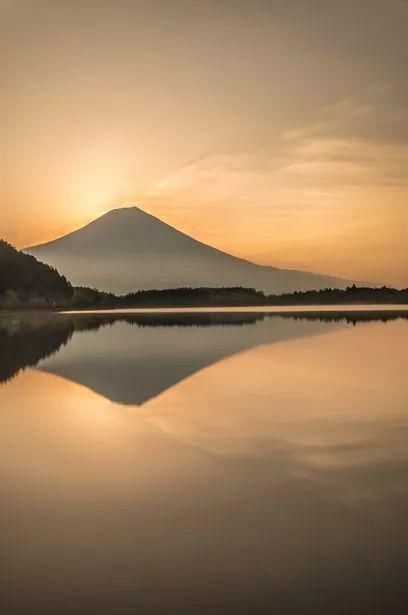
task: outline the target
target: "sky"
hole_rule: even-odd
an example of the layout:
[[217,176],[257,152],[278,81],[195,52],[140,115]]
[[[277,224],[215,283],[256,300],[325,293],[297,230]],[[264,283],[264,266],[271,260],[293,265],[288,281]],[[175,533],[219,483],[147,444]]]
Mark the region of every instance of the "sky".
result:
[[338,275],[359,281],[408,286],[408,1],[402,0],[206,0],[0,0],[0,236],[20,248],[52,239],[79,227],[113,208],[135,204],[206,243],[258,263]]

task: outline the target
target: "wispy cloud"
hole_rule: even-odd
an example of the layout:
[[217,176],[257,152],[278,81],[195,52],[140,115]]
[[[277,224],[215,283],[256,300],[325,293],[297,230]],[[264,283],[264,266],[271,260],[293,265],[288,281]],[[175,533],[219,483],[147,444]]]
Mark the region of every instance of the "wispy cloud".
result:
[[[364,137],[364,131],[361,126],[374,121],[376,116],[375,107],[345,100],[329,108],[322,110],[322,118],[307,125],[283,132],[278,140],[266,147],[255,151],[211,154],[200,158],[178,169],[162,179],[150,188],[144,196],[154,199],[183,194],[192,196],[196,193],[210,201],[228,199],[234,202],[244,200],[265,201],[273,207],[276,192],[296,193],[303,201],[304,191],[316,191],[316,196],[321,195],[322,188],[344,189],[348,187],[371,186],[408,186],[408,143],[392,143],[379,139]],[[352,130],[356,122],[361,130]]]

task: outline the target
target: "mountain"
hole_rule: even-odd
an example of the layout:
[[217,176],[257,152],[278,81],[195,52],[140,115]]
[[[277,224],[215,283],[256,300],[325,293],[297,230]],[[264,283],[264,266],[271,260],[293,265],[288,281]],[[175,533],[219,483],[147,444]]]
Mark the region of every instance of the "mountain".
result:
[[253,287],[268,293],[278,293],[334,287],[345,288],[349,282],[342,279],[306,272],[261,266],[223,252],[194,239],[136,207],[113,210],[84,227],[65,236],[48,243],[27,248],[25,252],[55,267],[70,279],[73,285],[94,287],[104,291],[124,294],[143,289],[158,288],[212,286],[238,286]]
[[17,250],[5,241],[0,240],[0,307],[43,307],[48,305],[63,304],[71,299],[73,290],[66,278],[60,275],[54,268],[36,260],[33,256],[26,254]]

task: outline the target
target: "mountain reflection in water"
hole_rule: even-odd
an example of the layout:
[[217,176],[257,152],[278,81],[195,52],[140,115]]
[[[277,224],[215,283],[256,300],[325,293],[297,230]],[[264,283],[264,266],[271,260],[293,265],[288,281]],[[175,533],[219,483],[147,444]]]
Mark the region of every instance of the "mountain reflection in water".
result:
[[[0,315],[0,383],[8,380],[27,367],[36,367],[40,370],[63,377],[83,385],[112,401],[126,405],[141,405],[196,372],[229,356],[260,345],[313,335],[350,324],[379,321],[386,322],[401,318],[408,318],[408,312],[317,312],[280,314],[256,312],[153,313],[123,314],[80,314],[72,315],[49,313],[17,313]],[[236,334],[236,327],[242,327],[240,334]]]
[[43,615],[214,615],[305,615],[398,615],[407,611],[408,513],[407,312],[360,312],[274,314],[251,313],[63,315],[58,314],[2,313],[0,320],[0,588],[2,615]]

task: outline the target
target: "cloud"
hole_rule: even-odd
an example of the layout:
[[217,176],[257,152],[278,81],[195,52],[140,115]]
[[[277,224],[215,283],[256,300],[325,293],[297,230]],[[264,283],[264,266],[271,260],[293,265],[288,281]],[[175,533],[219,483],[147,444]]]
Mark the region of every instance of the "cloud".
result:
[[321,111],[320,118],[306,125],[285,131],[273,143],[253,151],[213,153],[198,159],[163,178],[149,189],[144,196],[149,199],[158,199],[181,196],[214,202],[248,202],[271,205],[277,202],[276,197],[296,198],[304,204],[327,197],[327,206],[331,205],[328,189],[333,196],[346,195],[346,189],[386,186],[408,187],[408,142],[386,140],[367,129],[377,120],[376,106],[347,99]]
[[376,143],[385,143],[397,145],[408,145],[408,87],[404,84],[397,84],[378,83],[334,104],[318,109],[313,120],[309,124],[287,132],[288,136],[321,136],[341,138],[348,138]]

